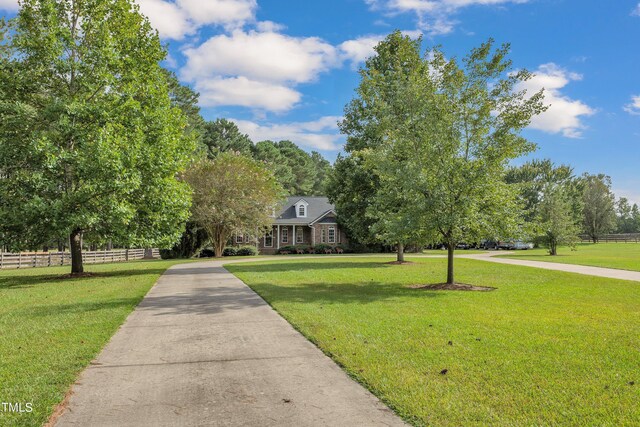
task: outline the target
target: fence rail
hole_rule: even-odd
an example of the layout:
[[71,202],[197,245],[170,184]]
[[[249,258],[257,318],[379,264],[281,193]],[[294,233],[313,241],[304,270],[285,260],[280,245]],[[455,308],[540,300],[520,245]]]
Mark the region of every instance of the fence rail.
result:
[[[33,268],[55,266],[71,265],[71,254],[68,252],[38,252],[6,253],[0,252],[0,269]],[[97,264],[104,263],[123,262],[145,258],[145,249],[121,249],[123,250],[99,251],[93,251],[83,252],[83,263],[88,264]],[[151,249],[154,259],[159,257],[159,249]]]
[[[640,233],[630,233],[626,234],[608,234],[599,236],[598,239],[599,242],[610,243],[640,243]],[[584,242],[591,242],[592,240],[590,236],[586,235],[579,235],[580,239]]]

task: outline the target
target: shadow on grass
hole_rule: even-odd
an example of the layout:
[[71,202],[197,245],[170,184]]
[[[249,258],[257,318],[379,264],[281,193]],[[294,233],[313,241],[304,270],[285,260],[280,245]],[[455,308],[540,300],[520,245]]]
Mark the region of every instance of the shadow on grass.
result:
[[307,303],[327,305],[359,305],[405,297],[413,297],[418,296],[422,298],[439,297],[444,295],[442,291],[416,291],[396,284],[394,285],[376,282],[366,283],[344,283],[337,285],[322,283],[309,283],[297,286],[280,286],[267,283],[260,283],[252,285],[256,292],[247,287],[229,286],[222,286],[202,287],[193,289],[187,294],[157,295],[148,295],[137,308],[155,316],[178,315],[213,315],[233,311],[244,310],[249,317],[254,310],[268,309],[265,301],[271,304],[283,302],[290,303]]
[[276,262],[268,264],[230,264],[229,266],[233,273],[251,273],[274,272],[308,271],[317,270],[354,269],[380,269],[391,268],[393,265],[388,264],[383,260],[375,262],[346,262],[342,261],[332,262],[317,262],[317,260],[309,260],[308,262],[302,261],[288,261]]
[[56,304],[48,306],[34,306],[25,311],[25,316],[30,317],[39,317],[54,316],[92,312],[103,310],[110,310],[125,307],[134,307],[140,302],[141,297],[136,298],[122,298],[100,302],[79,302],[72,304]]
[[165,272],[165,269],[129,269],[125,270],[102,272],[91,272],[94,274],[90,277],[85,277],[71,278],[65,277],[69,273],[56,274],[15,276],[11,275],[5,276],[0,276],[0,289],[17,289],[30,288],[36,286],[45,286],[65,284],[71,284],[75,282],[84,282],[94,280],[98,280],[106,278],[124,278],[142,275],[160,275]]

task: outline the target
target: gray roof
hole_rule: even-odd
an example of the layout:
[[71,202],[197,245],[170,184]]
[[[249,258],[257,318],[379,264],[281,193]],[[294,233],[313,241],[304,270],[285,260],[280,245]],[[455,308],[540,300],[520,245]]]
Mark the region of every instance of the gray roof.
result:
[[[292,196],[287,198],[278,214],[276,216],[274,224],[308,224],[316,220],[328,212],[336,208],[329,202],[328,198],[323,197]],[[302,199],[308,203],[307,212],[307,216],[304,218],[297,218],[295,210],[295,204]]]

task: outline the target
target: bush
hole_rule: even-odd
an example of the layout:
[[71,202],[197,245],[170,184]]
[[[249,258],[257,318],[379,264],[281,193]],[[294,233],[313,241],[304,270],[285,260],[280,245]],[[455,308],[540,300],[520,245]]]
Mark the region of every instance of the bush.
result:
[[223,251],[223,255],[224,257],[235,256],[237,255],[237,249],[234,247],[225,247]]
[[296,247],[292,245],[287,245],[289,246],[283,246],[279,249],[278,250],[277,254],[281,254],[284,252],[288,252],[292,254],[295,254],[296,252]]
[[334,249],[331,245],[323,244],[316,244],[313,249],[316,254],[324,254],[327,249],[331,249],[333,253]]
[[242,246],[238,248],[237,247],[236,254],[238,256],[253,256],[257,255],[258,252],[255,246]]
[[205,247],[207,248],[202,249],[199,254],[198,257],[201,258],[210,258],[215,257],[215,253],[213,249],[209,247]]

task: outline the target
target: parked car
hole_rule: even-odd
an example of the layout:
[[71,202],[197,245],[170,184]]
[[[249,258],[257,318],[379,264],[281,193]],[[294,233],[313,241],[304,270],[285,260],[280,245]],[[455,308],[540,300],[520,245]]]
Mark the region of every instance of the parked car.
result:
[[522,241],[516,241],[515,243],[514,241],[514,245],[513,249],[520,250],[524,250],[533,249],[534,247],[533,243],[529,243]]
[[481,249],[490,250],[495,250],[497,247],[498,242],[493,240],[483,240],[482,242],[481,240],[480,247]]
[[499,250],[511,250],[515,249],[515,242],[511,241],[498,241],[496,244],[496,249]]

